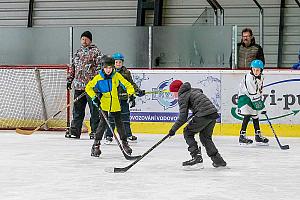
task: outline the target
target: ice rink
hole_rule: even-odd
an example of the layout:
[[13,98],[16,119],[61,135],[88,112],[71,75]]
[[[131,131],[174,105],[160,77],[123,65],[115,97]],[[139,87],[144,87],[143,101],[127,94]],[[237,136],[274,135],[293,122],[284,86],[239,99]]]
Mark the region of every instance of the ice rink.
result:
[[[243,147],[238,145],[236,137],[214,137],[215,142],[221,154],[228,164],[228,168],[218,169],[212,167],[211,162],[203,149],[204,169],[197,171],[184,171],[181,167],[181,162],[190,159],[185,142],[182,135],[178,135],[165,141],[139,162],[125,173],[121,174],[108,173],[103,170],[107,167],[125,167],[132,162],[125,159],[116,144],[106,145],[101,146],[102,153],[99,159],[90,156],[90,149],[93,142],[85,133],[80,140],[64,138],[64,133],[44,133],[39,132],[29,136],[19,135],[12,131],[0,131],[0,138],[0,192],[0,200],[61,200],[102,200],[169,200],[252,200],[256,199],[265,200],[292,200],[299,199],[300,193],[300,138],[280,138],[282,144],[290,144],[290,150],[281,150],[275,140],[271,137],[270,146],[255,146]],[[139,143],[131,143],[133,155],[142,154],[165,135],[157,135],[137,134]]]

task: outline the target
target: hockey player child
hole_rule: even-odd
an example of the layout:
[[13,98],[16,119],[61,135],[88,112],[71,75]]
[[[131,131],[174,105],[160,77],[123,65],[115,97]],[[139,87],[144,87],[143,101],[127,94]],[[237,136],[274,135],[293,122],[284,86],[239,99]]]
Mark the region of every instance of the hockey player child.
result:
[[175,135],[175,132],[187,121],[188,115],[189,110],[191,110],[193,115],[192,119],[184,129],[183,134],[188,147],[192,159],[182,163],[183,167],[187,169],[198,169],[203,168],[203,160],[200,145],[198,146],[194,136],[199,133],[200,140],[203,146],[205,147],[207,155],[210,157],[213,162],[212,165],[215,167],[222,167],[226,166],[226,162],[223,159],[219,153],[217,148],[212,140],[212,135],[215,124],[218,117],[217,109],[215,107],[201,89],[191,88],[190,82],[185,82],[184,84],[179,80],[174,80],[170,85],[170,92],[172,92],[175,98],[178,98],[179,110],[180,113],[177,120],[169,131],[169,135],[171,136]]
[[[119,85],[118,88],[119,97],[120,101],[121,109],[122,120],[124,124],[126,135],[127,133],[127,139],[131,141],[136,141],[137,137],[133,135],[131,130],[130,123],[130,113],[128,100],[128,96],[126,95],[121,95],[127,92],[123,85]],[[136,95],[140,97],[145,95],[145,90],[140,90],[133,80],[130,72],[124,65],[123,67],[124,57],[121,53],[117,52],[112,55],[112,57],[115,61],[115,70],[121,74],[124,78],[132,84],[135,90]],[[106,144],[108,144],[112,142],[113,138],[112,132],[107,128],[105,137],[106,139]],[[113,130],[115,127],[115,123],[112,117],[112,115],[109,115],[109,121],[112,128]],[[131,108],[135,106],[135,102],[134,98],[135,98],[132,94],[131,98],[132,104],[130,107]]]
[[244,116],[240,132],[239,141],[240,144],[252,144],[254,141],[246,137],[246,132],[247,126],[251,118],[252,118],[255,131],[255,141],[262,144],[267,144],[269,140],[261,135],[259,123],[258,112],[264,109],[264,103],[262,100],[262,94],[263,82],[264,78],[262,73],[264,66],[263,62],[260,60],[253,60],[250,65],[251,71],[245,75],[241,83],[240,84],[238,96],[238,113]]
[[[117,89],[120,83],[124,85],[129,96],[134,94],[134,89],[132,85],[119,73],[114,70],[114,59],[106,55],[103,59],[102,69],[99,72],[86,86],[85,90],[92,100],[94,104],[102,109],[107,119],[108,111],[114,118],[119,135],[122,142],[122,145],[126,153],[130,155],[132,153],[132,149],[129,147],[123,123],[121,119],[121,109]],[[100,146],[100,142],[103,136],[104,132],[107,127],[106,121],[103,115],[100,113],[100,121],[96,131],[94,143],[91,150],[91,156],[99,157],[101,153]]]

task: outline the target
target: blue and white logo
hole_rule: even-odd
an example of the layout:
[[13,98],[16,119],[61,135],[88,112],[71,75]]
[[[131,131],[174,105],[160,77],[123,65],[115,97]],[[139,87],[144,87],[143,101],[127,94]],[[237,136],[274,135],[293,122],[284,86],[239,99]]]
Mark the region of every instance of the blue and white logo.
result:
[[172,79],[166,80],[160,83],[157,88],[152,88],[152,91],[156,92],[157,90],[157,93],[154,93],[152,96],[152,100],[157,100],[162,107],[163,105],[164,110],[166,110],[175,106],[176,106],[177,102],[178,101],[174,98],[172,93],[168,92],[158,92],[160,91],[167,90],[169,89],[169,85],[172,83],[173,79],[172,77]]

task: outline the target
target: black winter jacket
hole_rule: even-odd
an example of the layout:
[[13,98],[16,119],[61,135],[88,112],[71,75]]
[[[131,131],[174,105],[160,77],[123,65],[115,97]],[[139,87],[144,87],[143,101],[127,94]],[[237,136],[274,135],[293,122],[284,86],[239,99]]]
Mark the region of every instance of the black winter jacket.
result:
[[216,108],[206,95],[204,95],[202,90],[197,88],[191,88],[191,86],[189,82],[185,82],[180,88],[178,92],[178,96],[179,112],[180,112],[179,116],[177,120],[174,124],[171,129],[176,132],[187,120],[188,115],[188,111],[191,110],[193,115],[199,117],[207,116],[218,112]]

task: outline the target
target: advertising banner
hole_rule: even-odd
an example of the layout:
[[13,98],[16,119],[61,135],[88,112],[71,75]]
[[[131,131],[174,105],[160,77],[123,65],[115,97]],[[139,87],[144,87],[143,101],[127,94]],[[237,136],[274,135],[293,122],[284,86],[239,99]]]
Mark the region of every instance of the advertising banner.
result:
[[[263,100],[266,106],[265,110],[267,111],[269,117],[274,123],[281,124],[300,124],[300,88],[300,75],[287,74],[274,72],[265,72],[264,75]],[[222,74],[222,80],[221,89],[222,99],[221,107],[222,119],[222,123],[241,123],[242,118],[243,117],[237,114],[237,105],[239,84],[240,84],[245,73],[250,73],[248,71],[244,73],[240,73]],[[264,123],[266,119],[264,115],[260,115],[260,121]]]
[[[131,109],[131,120],[134,122],[173,122],[177,119],[179,107],[177,102],[172,93],[163,91],[168,89],[173,80],[179,79],[183,82],[189,81],[192,87],[202,89],[205,95],[207,95],[216,107],[220,117],[217,121],[225,124],[239,124],[243,118],[237,114],[237,104],[239,84],[242,80],[244,75],[250,70],[241,70],[237,71],[231,70],[208,70],[206,71],[200,70],[132,70],[132,75],[135,82],[140,88],[152,93],[136,99],[136,107]],[[283,124],[300,124],[300,74],[290,71],[269,71],[265,70],[264,77],[263,100],[270,118],[276,123]],[[265,122],[266,120],[264,116],[260,116],[260,121]]]
[[136,107],[131,109],[131,122],[172,122],[176,121],[178,115],[179,109],[178,102],[174,97],[172,93],[166,92],[158,92],[160,91],[169,90],[169,86],[174,80],[178,79],[184,82],[190,82],[191,86],[197,88],[201,88],[205,94],[209,97],[218,110],[220,111],[221,107],[221,91],[220,87],[221,83],[220,72],[209,73],[201,71],[186,71],[182,70],[172,71],[161,71],[157,70],[155,71],[151,70],[145,71],[134,70],[132,75],[135,83],[142,89],[146,90],[148,92],[153,92],[153,94],[148,94],[140,98],[136,98]]

